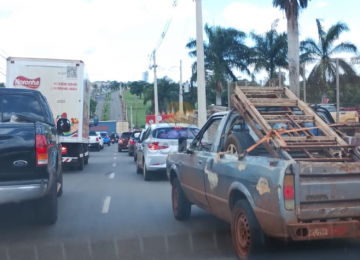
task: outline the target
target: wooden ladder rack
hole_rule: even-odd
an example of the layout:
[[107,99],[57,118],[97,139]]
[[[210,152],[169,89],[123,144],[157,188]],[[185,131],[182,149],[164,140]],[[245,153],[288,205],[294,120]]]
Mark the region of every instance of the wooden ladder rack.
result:
[[[269,142],[263,142],[263,145],[272,156],[278,158],[293,159],[297,161],[340,162],[348,162],[356,160],[354,154],[355,147],[349,145],[329,126],[305,103],[295,96],[288,88],[274,87],[238,87],[237,85],[231,98],[233,103],[248,125],[253,131],[259,140],[262,140],[271,134]],[[315,136],[312,130],[317,129],[321,132],[321,136]],[[271,127],[277,124],[281,124],[284,128],[275,129]]]

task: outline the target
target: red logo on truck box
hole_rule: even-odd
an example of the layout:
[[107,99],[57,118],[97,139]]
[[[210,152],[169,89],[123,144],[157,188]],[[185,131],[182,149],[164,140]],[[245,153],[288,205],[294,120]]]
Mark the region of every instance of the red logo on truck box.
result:
[[37,89],[40,85],[40,77],[35,79],[29,79],[25,77],[21,76],[19,76],[15,78],[13,85],[16,86],[21,86],[33,89]]

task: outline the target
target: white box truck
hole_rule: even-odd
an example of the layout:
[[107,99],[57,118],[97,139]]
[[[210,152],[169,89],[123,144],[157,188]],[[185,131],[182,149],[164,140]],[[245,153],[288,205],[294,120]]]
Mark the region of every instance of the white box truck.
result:
[[55,125],[59,118],[68,118],[71,122],[71,128],[69,132],[63,134],[60,138],[62,145],[62,160],[63,166],[75,166],[79,170],[83,170],[85,164],[87,164],[89,159],[89,120],[90,98],[90,81],[83,62],[79,60],[72,60],[50,59],[10,57],[7,60],[6,87],[13,88],[28,88],[40,91],[46,98],[54,115]]

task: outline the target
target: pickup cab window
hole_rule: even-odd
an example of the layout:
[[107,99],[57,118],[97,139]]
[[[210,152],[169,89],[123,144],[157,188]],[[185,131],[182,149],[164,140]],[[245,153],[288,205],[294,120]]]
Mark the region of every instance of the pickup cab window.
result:
[[214,151],[216,150],[215,143],[216,138],[215,138],[219,128],[219,126],[223,117],[217,117],[219,118],[214,118],[206,127],[204,131],[200,132],[194,140],[192,144],[192,148],[201,151]]
[[19,122],[29,122],[40,121],[44,122],[44,114],[38,101],[34,96],[28,95],[4,95],[0,97],[1,103],[0,111],[1,119],[1,123],[12,122],[10,123]]

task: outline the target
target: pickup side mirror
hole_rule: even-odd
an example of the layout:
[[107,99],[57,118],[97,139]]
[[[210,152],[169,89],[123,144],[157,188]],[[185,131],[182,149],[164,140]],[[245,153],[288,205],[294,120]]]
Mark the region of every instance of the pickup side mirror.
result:
[[60,118],[57,122],[57,129],[60,133],[64,133],[69,132],[71,128],[71,124],[69,120],[65,118]]
[[92,125],[97,126],[99,121],[99,118],[96,114],[94,117],[94,124]]
[[180,137],[178,140],[178,151],[179,153],[184,152],[187,150],[187,137]]

